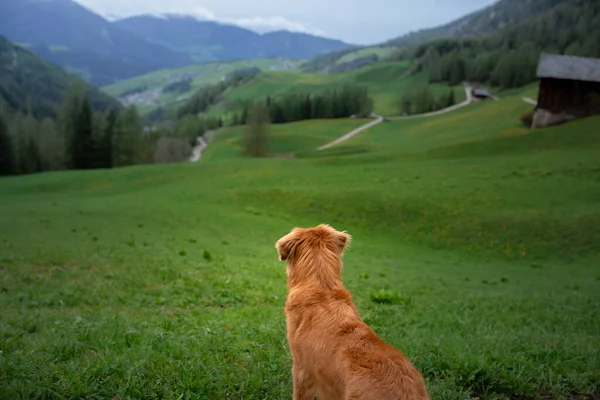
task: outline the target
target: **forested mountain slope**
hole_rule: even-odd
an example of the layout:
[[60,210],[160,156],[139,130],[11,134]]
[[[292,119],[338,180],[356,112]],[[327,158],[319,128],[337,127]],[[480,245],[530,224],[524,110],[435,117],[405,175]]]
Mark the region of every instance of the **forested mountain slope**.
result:
[[[71,83],[79,79],[55,65],[38,57],[21,47],[10,42],[4,37],[0,35],[0,100],[13,111],[20,111],[26,113],[30,113],[37,118],[56,117],[60,105]],[[85,85],[93,108],[99,110],[105,110],[111,107],[121,107],[117,100],[95,88]]]

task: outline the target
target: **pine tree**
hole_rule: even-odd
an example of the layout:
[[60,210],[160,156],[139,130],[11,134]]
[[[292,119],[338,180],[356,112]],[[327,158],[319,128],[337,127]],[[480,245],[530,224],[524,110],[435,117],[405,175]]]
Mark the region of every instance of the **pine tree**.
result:
[[102,140],[101,148],[102,150],[102,166],[105,168],[112,168],[114,164],[114,144],[113,142],[116,135],[118,115],[116,108],[111,108],[108,113],[106,119],[106,123]]
[[248,115],[248,120],[246,126],[244,140],[244,154],[253,157],[263,157],[268,156],[270,145],[269,111],[265,104],[261,102],[257,102],[251,109]]
[[8,126],[2,113],[0,113],[0,175],[10,175],[15,173],[15,165],[14,148],[10,134],[8,128]]
[[448,95],[448,99],[447,106],[448,107],[452,106],[456,104],[455,95],[455,94],[454,90],[450,90]]
[[[115,145],[114,149],[115,161],[115,166],[125,166],[137,164],[141,158],[143,143],[143,127],[141,119],[135,106],[130,106],[123,111],[119,116],[117,134],[114,140]],[[196,117],[189,116],[191,119]]]
[[84,87],[77,81],[69,87],[69,88],[61,106],[58,121],[59,128],[63,133],[65,140],[67,160],[67,164],[69,168],[74,168],[75,162],[73,157],[76,147],[76,133],[81,111],[82,103],[85,94]]
[[86,96],[84,97],[80,104],[79,113],[75,122],[73,136],[70,149],[71,167],[74,169],[87,169],[93,167],[93,153],[94,149],[93,142],[93,115],[90,103]]
[[66,160],[64,137],[59,133],[56,127],[56,122],[50,118],[45,118],[40,124],[39,145],[41,156],[43,170],[54,171],[64,169]]

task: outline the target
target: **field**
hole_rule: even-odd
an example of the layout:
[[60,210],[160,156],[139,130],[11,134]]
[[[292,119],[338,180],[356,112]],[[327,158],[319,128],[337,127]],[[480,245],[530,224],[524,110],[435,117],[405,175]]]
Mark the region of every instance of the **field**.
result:
[[[520,126],[517,114],[528,107],[516,93],[433,118],[384,123],[332,149],[293,159],[245,159],[233,152],[242,131],[220,130],[199,163],[146,166],[104,171],[49,173],[0,180],[0,352],[1,398],[45,398],[286,399],[291,397],[291,363],[285,336],[284,302],[286,293],[284,264],[278,261],[274,242],[293,227],[328,223],[353,235],[353,242],[345,257],[343,278],[364,318],[384,340],[402,349],[424,374],[433,400],[596,399],[600,394],[600,157],[599,118],[590,118],[557,127],[531,132]],[[351,121],[314,121],[275,127],[281,151],[295,143],[305,149],[314,147],[313,139],[297,140],[303,133],[327,139]],[[296,138],[286,142],[286,131]]]
[[[228,91],[226,95],[230,101],[261,98],[296,92],[320,93],[326,90],[335,89],[346,83],[359,84],[368,87],[370,96],[374,99],[374,112],[381,115],[391,116],[400,114],[400,104],[403,91],[410,86],[428,82],[426,73],[410,75],[408,62],[389,62],[377,64],[355,71],[340,73],[303,73],[296,71],[283,71],[267,72],[256,77],[253,81]],[[453,88],[457,102],[462,102],[465,98],[464,88],[458,86]],[[451,88],[444,84],[432,84],[431,88],[437,93],[445,92]]]
[[[320,146],[330,142],[364,124],[368,123],[370,119],[337,119],[335,120],[310,120],[286,124],[275,124],[270,126],[271,142],[271,154],[283,154],[309,152]],[[210,145],[210,151],[205,152],[203,160],[210,159],[222,159],[238,157],[243,147],[243,135],[244,127],[238,126],[219,130],[216,142]]]
[[[264,72],[250,82],[232,89],[226,93],[226,98],[231,102],[238,100],[250,100],[296,92],[320,93],[326,90],[339,89],[343,84],[350,83],[359,84],[367,87],[374,102],[374,112],[382,115],[391,116],[399,114],[402,94],[408,87],[428,82],[426,73],[410,75],[408,62],[388,62],[376,64],[356,71],[341,73],[303,73],[295,69],[298,64],[277,60],[251,60],[232,63],[218,63],[197,65],[173,70],[165,70],[134,78],[103,88],[106,93],[116,96],[137,88],[144,87],[150,101],[141,101],[136,104],[141,113],[145,114],[157,108],[159,104],[171,109],[186,100],[188,96],[204,85],[217,82],[226,74],[236,69],[255,66],[262,68]],[[194,76],[192,91],[184,95],[177,93],[158,93],[156,99],[151,93],[159,91],[169,83],[183,79],[188,76]],[[228,114],[228,110],[222,103],[208,110],[207,116],[223,116]],[[453,87],[456,101],[461,103],[465,98],[464,89],[459,86]],[[451,88],[444,84],[432,84],[430,86],[434,92],[440,94]],[[288,69],[282,70],[285,65]]]

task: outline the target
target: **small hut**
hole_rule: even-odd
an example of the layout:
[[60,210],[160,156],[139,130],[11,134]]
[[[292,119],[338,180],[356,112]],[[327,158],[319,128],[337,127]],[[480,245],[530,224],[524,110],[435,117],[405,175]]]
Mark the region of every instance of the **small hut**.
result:
[[542,54],[540,60],[537,71],[537,75],[540,80],[538,100],[533,119],[532,128],[536,128],[554,125],[593,115],[600,114],[600,59],[548,54]]
[[487,99],[491,97],[490,93],[487,90],[479,88],[476,88],[472,90],[472,94],[476,99],[483,100]]

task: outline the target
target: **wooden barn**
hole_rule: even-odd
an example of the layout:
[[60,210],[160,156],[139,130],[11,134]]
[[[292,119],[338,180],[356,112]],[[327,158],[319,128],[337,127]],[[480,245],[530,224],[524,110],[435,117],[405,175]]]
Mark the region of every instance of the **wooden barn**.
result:
[[554,125],[600,113],[600,59],[548,54],[542,54],[538,66],[537,75],[540,81],[538,100],[533,119],[532,128]]
[[472,96],[477,99],[483,100],[487,99],[491,97],[490,93],[487,90],[479,88],[476,88],[472,90]]

